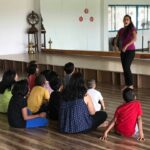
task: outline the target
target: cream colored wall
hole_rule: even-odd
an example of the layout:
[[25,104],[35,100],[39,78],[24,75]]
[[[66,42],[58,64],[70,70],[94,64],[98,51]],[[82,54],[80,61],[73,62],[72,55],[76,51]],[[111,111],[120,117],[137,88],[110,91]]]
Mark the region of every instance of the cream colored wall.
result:
[[27,14],[33,10],[40,10],[38,2],[40,0],[0,0],[0,22],[0,55],[5,54],[10,54],[27,52],[27,36],[26,31],[29,26],[26,21],[26,18]]
[[[41,0],[41,13],[43,17],[44,21],[44,25],[47,31],[47,49],[48,47],[48,41],[50,37],[53,42],[52,44],[52,48],[60,49],[64,49],[85,50],[100,50],[101,48],[101,37],[100,32],[101,34],[100,5],[100,1],[93,1],[73,0]],[[90,22],[89,19],[90,16],[92,16],[95,18],[94,22]],[[89,14],[85,14],[84,11],[85,7],[89,9]],[[84,20],[83,22],[79,22],[79,16],[83,16]]]

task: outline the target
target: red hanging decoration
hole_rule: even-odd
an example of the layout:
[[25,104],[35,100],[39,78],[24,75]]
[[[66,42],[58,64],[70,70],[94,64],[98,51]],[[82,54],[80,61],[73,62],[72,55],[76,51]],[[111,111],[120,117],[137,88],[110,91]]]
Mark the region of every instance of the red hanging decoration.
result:
[[91,16],[89,19],[91,23],[92,22],[94,21],[94,17]]
[[81,22],[83,21],[83,17],[81,15],[79,18],[80,23]]

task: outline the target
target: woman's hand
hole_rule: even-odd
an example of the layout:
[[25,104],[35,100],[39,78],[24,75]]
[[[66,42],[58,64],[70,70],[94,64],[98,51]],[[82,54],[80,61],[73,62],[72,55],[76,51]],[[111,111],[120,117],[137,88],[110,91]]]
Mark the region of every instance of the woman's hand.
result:
[[128,48],[127,44],[124,48],[123,46],[122,52],[126,52],[127,47]]

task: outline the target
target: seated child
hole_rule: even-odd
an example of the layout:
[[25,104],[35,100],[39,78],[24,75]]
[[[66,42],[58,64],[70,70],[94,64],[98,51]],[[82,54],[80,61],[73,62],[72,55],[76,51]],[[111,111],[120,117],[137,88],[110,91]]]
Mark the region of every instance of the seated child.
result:
[[35,81],[35,85],[32,90],[28,98],[27,105],[28,103],[28,107],[31,111],[33,113],[47,112],[49,97],[50,99],[50,95],[47,89],[44,88],[44,87],[46,80],[45,76],[44,75],[40,75],[36,77]]
[[29,64],[28,69],[27,67],[28,78],[27,76],[30,92],[32,89],[35,85],[35,79],[39,71],[38,64],[37,66],[36,61],[31,61]]
[[47,126],[48,124],[48,120],[45,118],[46,114],[47,113],[42,113],[34,115],[33,116],[29,110],[28,111],[27,105],[27,101],[25,97],[27,95],[28,91],[28,84],[27,80],[22,80],[17,82],[16,82],[14,86],[12,91],[12,95],[13,95],[9,103],[8,112],[8,121],[10,126],[18,128],[31,128],[36,127]]
[[67,84],[68,84],[72,74],[74,73],[75,69],[74,64],[71,62],[69,62],[65,64],[64,69],[65,73],[64,80],[64,86],[65,88]]
[[45,70],[40,73],[45,76],[46,80],[46,82],[44,86],[44,88],[46,88],[49,92],[51,94],[53,90],[52,89],[48,80],[49,80],[49,75],[50,77],[51,71],[49,70]]
[[0,83],[0,112],[3,113],[7,113],[8,107],[9,102],[12,96],[12,95],[11,91],[12,87],[17,80],[18,80],[18,76],[16,72],[17,71],[11,70],[7,70],[9,71],[5,71],[3,75],[2,80]]
[[[133,89],[127,88],[123,91],[123,98],[125,102],[125,103],[119,106],[116,111],[114,117],[108,126],[103,135],[100,139],[102,140],[106,140],[107,136],[108,136],[108,132],[114,127],[116,133],[117,133],[123,136],[130,137],[134,136],[138,136],[138,140],[143,141],[144,139],[143,129],[142,124],[142,110],[140,101],[136,100],[135,98],[136,98],[134,94]],[[138,131],[136,131],[136,126],[138,126]]]
[[93,103],[96,111],[100,111],[101,109],[101,105],[102,107],[102,109],[105,110],[105,106],[102,95],[101,94],[98,90],[94,89],[96,88],[96,83],[94,79],[90,80],[89,80],[87,85],[88,89],[87,93],[90,95]]
[[53,120],[58,120],[59,112],[59,108],[62,95],[61,90],[62,92],[62,83],[60,79],[58,78],[57,78],[52,82],[51,86],[53,90],[53,92],[51,94],[48,107],[48,117]]

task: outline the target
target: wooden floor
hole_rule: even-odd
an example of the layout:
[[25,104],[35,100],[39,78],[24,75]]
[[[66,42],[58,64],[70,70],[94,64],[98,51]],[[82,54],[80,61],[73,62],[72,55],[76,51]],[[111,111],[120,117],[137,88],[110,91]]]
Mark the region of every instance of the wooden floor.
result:
[[[103,142],[99,140],[101,134],[104,129],[99,129],[90,132],[86,134],[62,134],[57,131],[57,123],[50,121],[49,126],[45,128],[29,129],[17,129],[9,127],[6,116],[0,113],[0,150],[52,150],[56,149],[61,150],[113,150],[150,150],[150,94],[150,89],[137,89],[136,92],[137,96],[141,101],[144,113],[143,118],[144,126],[144,130],[146,141],[141,143],[132,138],[127,139],[114,134],[113,130],[109,135],[109,138],[107,142]],[[122,103],[121,93],[119,87],[116,87],[108,85],[101,85],[97,88],[101,89],[106,105],[108,114],[109,115],[108,120],[111,119],[116,108],[116,107]]]

